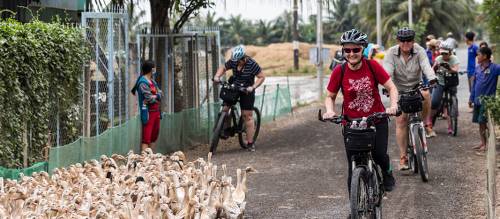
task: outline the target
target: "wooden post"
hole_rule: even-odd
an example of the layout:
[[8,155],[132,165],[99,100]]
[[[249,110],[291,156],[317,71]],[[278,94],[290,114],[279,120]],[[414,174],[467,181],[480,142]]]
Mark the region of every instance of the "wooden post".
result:
[[265,99],[266,89],[267,85],[264,85],[263,90],[262,99],[260,109],[261,114],[263,114],[263,107]]
[[487,208],[488,212],[487,217],[488,219],[492,219],[496,218],[495,214],[496,200],[496,144],[495,139],[496,141],[494,129],[495,128],[493,120],[491,116],[490,110],[487,111],[488,123],[488,133],[489,131],[487,146]]

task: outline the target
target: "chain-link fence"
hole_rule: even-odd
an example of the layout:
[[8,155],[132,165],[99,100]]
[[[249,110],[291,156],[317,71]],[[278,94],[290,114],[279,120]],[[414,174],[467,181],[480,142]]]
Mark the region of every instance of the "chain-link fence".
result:
[[162,110],[165,112],[177,112],[189,108],[199,107],[205,104],[213,103],[215,91],[211,80],[213,74],[219,65],[220,46],[218,40],[218,32],[189,32],[181,34],[162,34],[164,31],[157,31],[145,30],[137,36],[137,59],[136,64],[138,69],[141,62],[145,60],[152,60],[155,62],[157,71],[156,78],[165,94],[165,101],[162,102]]
[[[83,136],[87,137],[99,135],[109,128],[119,125],[126,121],[130,116],[128,104],[129,89],[128,58],[129,53],[128,48],[128,17],[126,11],[116,10],[109,12],[86,12],[82,13],[82,25],[85,29],[85,36],[91,49],[91,58],[89,61],[89,66],[85,69],[83,81],[83,98],[82,102],[83,106]],[[64,144],[71,142],[62,142]]]

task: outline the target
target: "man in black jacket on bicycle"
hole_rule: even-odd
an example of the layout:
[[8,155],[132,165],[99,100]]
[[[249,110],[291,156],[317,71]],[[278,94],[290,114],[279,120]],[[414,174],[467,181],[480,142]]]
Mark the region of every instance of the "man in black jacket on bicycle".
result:
[[[220,82],[220,77],[224,75],[226,71],[231,69],[233,73],[231,80],[231,83],[246,87],[246,92],[240,94],[240,106],[247,130],[247,146],[250,151],[255,151],[255,148],[253,138],[255,131],[253,115],[253,110],[255,99],[255,89],[259,87],[265,80],[265,76],[260,67],[255,60],[245,54],[245,49],[243,45],[238,45],[232,49],[231,59],[226,62],[224,66],[220,67],[217,71],[214,77],[214,82],[216,83]],[[223,110],[228,111],[227,106]],[[258,80],[254,80],[256,76]]]

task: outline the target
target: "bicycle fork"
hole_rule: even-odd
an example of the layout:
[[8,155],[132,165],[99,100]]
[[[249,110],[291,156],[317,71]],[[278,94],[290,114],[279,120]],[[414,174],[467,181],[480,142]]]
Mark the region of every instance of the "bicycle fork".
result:
[[409,142],[413,149],[413,153],[417,155],[416,150],[415,144],[416,140],[415,138],[419,136],[418,133],[413,133],[412,131],[415,126],[418,126],[418,129],[421,134],[422,132],[422,139],[421,137],[422,146],[424,150],[424,153],[427,153],[428,151],[427,147],[427,143],[425,135],[425,132],[423,121],[416,123],[411,123],[409,127],[409,133],[410,139],[409,137],[410,142]]

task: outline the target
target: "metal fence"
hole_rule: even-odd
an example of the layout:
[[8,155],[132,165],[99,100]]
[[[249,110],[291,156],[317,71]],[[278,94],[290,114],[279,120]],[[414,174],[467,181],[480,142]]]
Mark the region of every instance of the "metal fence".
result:
[[85,36],[90,45],[91,51],[91,58],[88,63],[90,65],[84,70],[83,85],[83,129],[83,136],[89,137],[98,135],[107,129],[114,126],[119,125],[126,121],[130,116],[128,104],[129,88],[129,68],[128,57],[129,53],[128,38],[128,17],[127,12],[119,9],[103,12],[82,12],[82,25],[85,29]]
[[165,34],[161,31],[144,30],[143,32],[137,35],[137,51],[136,68],[139,69],[140,63],[145,60],[154,60],[157,72],[156,77],[165,95],[165,101],[162,101],[162,111],[167,112],[178,112],[184,109],[192,108],[196,108],[206,104],[215,102],[217,93],[216,87],[214,88],[211,78],[219,66],[220,52],[220,45],[218,32],[210,31],[205,32],[191,31],[181,34]]

